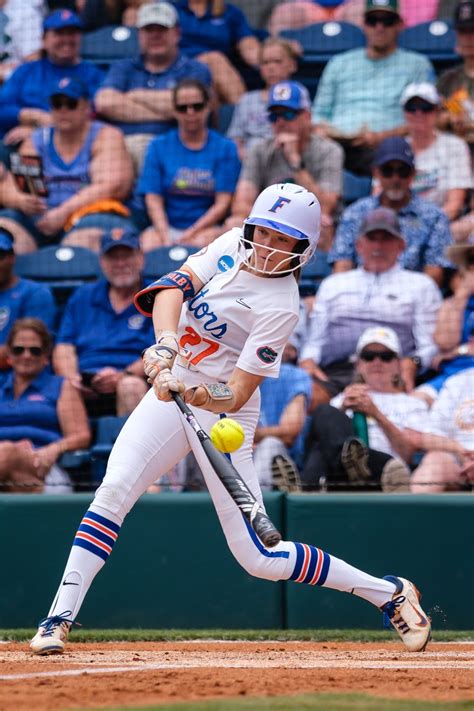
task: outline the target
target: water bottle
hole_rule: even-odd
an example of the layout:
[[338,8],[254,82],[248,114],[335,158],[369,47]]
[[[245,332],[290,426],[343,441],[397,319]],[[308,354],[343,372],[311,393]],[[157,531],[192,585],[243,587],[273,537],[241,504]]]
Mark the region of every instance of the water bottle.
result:
[[367,418],[365,414],[361,412],[354,411],[352,420],[355,433],[358,438],[367,446],[369,445],[369,440]]

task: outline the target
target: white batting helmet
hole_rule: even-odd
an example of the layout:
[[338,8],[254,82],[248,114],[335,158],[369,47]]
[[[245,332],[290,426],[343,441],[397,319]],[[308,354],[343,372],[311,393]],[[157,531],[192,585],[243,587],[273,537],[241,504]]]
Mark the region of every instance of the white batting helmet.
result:
[[[278,273],[287,273],[293,271],[308,262],[314,253],[318,242],[320,231],[320,205],[316,195],[299,185],[291,183],[270,185],[260,193],[253,206],[250,214],[244,222],[244,230],[243,241],[246,248],[252,247],[253,229],[256,226],[266,227],[297,239],[302,243],[297,245],[296,254],[292,254],[291,265]],[[273,250],[279,252],[283,250]]]

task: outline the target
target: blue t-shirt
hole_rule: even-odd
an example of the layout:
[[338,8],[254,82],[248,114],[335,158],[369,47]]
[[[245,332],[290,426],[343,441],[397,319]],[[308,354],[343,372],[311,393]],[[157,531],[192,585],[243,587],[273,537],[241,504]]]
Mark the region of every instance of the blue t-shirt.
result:
[[46,58],[20,65],[13,73],[0,90],[0,131],[2,136],[9,130],[19,123],[19,112],[24,108],[35,108],[50,111],[49,99],[50,91],[62,78],[75,78],[88,87],[89,99],[92,100],[104,77],[104,72],[88,62],[80,62],[72,66],[62,66],[54,64]]
[[244,14],[239,8],[226,2],[223,14],[216,17],[213,16],[209,8],[202,17],[196,16],[189,7],[188,0],[180,0],[177,5],[179,15],[181,32],[180,48],[188,57],[195,57],[202,52],[219,51],[227,55],[232,51],[234,47],[240,40],[253,34]]
[[18,441],[22,439],[30,439],[35,447],[45,446],[61,438],[62,434],[57,412],[57,404],[64,381],[64,377],[53,375],[46,367],[17,399],[14,395],[14,373],[10,371],[0,375],[0,440]]
[[100,131],[104,126],[102,122],[94,121],[90,124],[89,131],[80,150],[70,162],[66,164],[57,152],[54,143],[55,128],[47,127],[36,129],[32,134],[32,141],[35,149],[42,161],[45,183],[48,189],[48,197],[46,198],[48,209],[56,208],[75,195],[83,188],[91,184],[91,179],[89,169],[92,158],[92,151],[95,140]]
[[[100,89],[111,88],[123,93],[136,89],[172,90],[181,79],[197,79],[209,87],[213,82],[208,67],[197,61],[191,59],[180,53],[173,64],[162,72],[150,72],[145,68],[142,57],[118,61],[111,66]],[[170,120],[162,121],[147,121],[135,123],[119,122],[113,122],[126,134],[138,134],[142,133],[161,134],[173,127],[174,122]]]
[[178,229],[185,229],[191,225],[209,209],[214,202],[216,193],[223,192],[234,193],[240,171],[240,163],[235,143],[212,130],[208,130],[208,137],[204,146],[199,150],[190,149],[183,144],[179,136],[179,131],[175,129],[164,135],[154,139],[149,145],[142,173],[136,190],[139,195],[151,193],[163,196],[167,215],[170,225]]
[[51,331],[54,325],[56,309],[53,297],[50,288],[27,279],[20,278],[14,286],[6,290],[0,290],[0,344],[4,344],[14,322],[18,319],[28,317],[33,317],[41,319]]
[[96,372],[101,369],[108,366],[122,370],[139,358],[143,350],[155,341],[152,319],[139,314],[133,303],[118,314],[112,307],[109,296],[109,286],[105,279],[79,287],[69,300],[66,307],[56,343],[72,344],[76,348],[80,371]]
[[[260,419],[259,424],[264,427],[277,425],[285,409],[296,396],[301,394],[305,396],[307,404],[311,400],[312,392],[312,382],[308,373],[299,367],[289,363],[282,363],[278,379],[266,377],[260,385],[261,401]],[[289,450],[290,454],[298,465],[302,464],[304,449],[304,443],[307,426],[306,424]]]

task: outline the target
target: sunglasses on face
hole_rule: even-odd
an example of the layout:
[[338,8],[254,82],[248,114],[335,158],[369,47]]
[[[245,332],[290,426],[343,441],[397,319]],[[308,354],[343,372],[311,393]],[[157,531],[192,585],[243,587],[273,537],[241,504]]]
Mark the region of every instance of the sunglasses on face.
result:
[[362,360],[366,362],[372,362],[377,358],[386,363],[390,362],[396,359],[397,355],[390,351],[383,351],[383,352],[368,350],[364,350],[359,357]]
[[65,108],[69,110],[75,110],[78,106],[79,100],[71,97],[65,96],[53,96],[50,101],[51,105],[53,109],[58,110]]
[[13,355],[18,356],[23,355],[27,350],[31,356],[38,357],[42,355],[43,351],[42,347],[36,346],[30,346],[32,347],[18,345],[16,346],[12,346],[11,351]]
[[287,109],[280,111],[268,111],[268,118],[271,123],[275,123],[279,118],[281,118],[287,121],[292,121],[296,119],[299,115],[300,111],[292,109]]
[[365,16],[365,24],[370,27],[374,27],[378,24],[382,24],[385,28],[392,27],[399,22],[397,15],[389,13],[382,13],[380,14],[369,14]]
[[406,164],[398,166],[396,165],[387,164],[380,166],[380,171],[384,178],[390,178],[396,175],[401,178],[406,179],[412,175],[412,168]]
[[175,109],[178,113],[185,114],[191,109],[195,112],[201,112],[207,106],[206,102],[193,102],[195,103],[177,104],[175,105]]
[[422,100],[418,100],[414,101],[410,101],[405,105],[404,110],[409,113],[415,113],[419,111],[424,114],[430,113],[435,111],[436,107],[432,104],[426,101]]

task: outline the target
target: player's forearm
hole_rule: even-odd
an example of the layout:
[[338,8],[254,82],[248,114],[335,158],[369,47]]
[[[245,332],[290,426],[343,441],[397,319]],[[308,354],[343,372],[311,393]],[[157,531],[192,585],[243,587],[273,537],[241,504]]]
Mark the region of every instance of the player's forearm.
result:
[[183,304],[183,292],[179,289],[170,288],[160,290],[155,296],[152,315],[156,340],[157,342],[162,331],[177,332],[179,320]]

